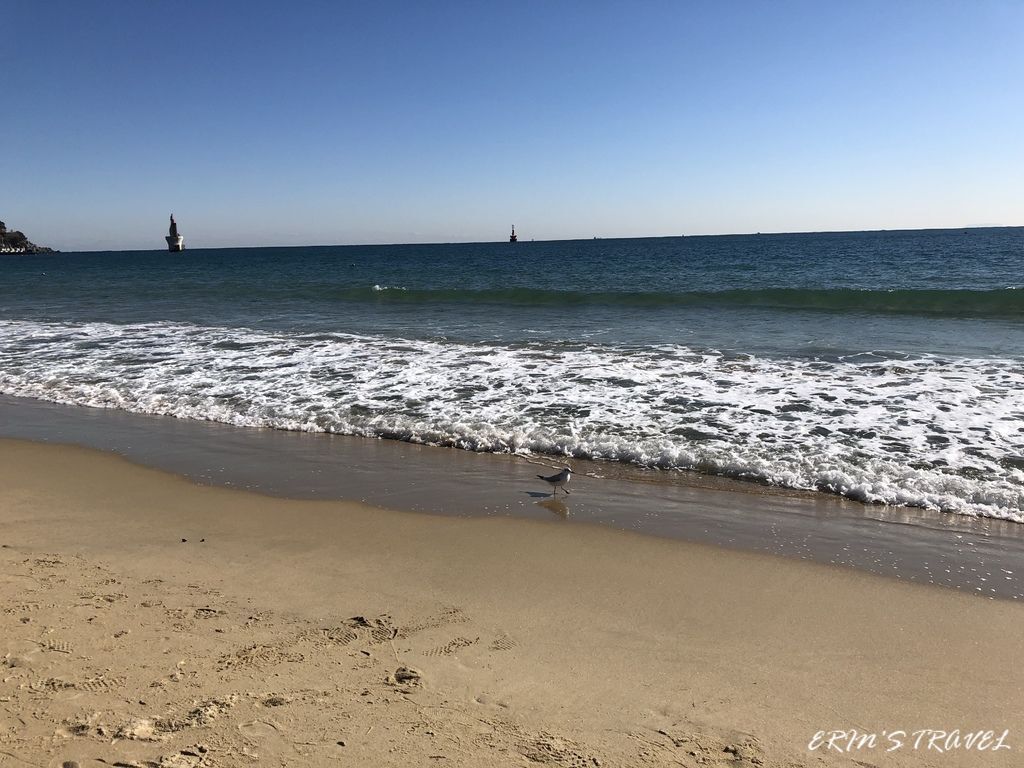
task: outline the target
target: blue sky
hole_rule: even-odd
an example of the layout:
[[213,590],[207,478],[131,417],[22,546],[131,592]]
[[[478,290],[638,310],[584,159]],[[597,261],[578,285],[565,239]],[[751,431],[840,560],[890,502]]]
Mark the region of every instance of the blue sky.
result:
[[175,212],[188,246],[501,240],[513,223],[524,239],[1024,224],[1024,2],[683,2],[355,3],[331,2],[10,2],[5,4],[0,69],[4,115],[0,122],[0,218],[37,241],[64,249],[161,248],[167,215]]

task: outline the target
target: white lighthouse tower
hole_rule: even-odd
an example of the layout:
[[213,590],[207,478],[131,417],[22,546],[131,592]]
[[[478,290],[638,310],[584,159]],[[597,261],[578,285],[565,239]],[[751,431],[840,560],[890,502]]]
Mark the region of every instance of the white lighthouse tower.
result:
[[181,252],[184,248],[184,240],[183,236],[179,234],[173,214],[170,215],[170,223],[169,234],[165,237],[168,247],[169,252]]

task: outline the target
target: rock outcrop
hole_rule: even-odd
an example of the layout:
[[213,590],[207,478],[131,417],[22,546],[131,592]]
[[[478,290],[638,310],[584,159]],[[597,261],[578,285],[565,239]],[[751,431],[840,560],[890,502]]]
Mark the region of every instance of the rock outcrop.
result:
[[5,223],[0,220],[0,255],[25,253],[29,254],[52,253],[57,252],[53,249],[37,245],[28,240],[24,233],[20,231],[11,231],[7,230]]

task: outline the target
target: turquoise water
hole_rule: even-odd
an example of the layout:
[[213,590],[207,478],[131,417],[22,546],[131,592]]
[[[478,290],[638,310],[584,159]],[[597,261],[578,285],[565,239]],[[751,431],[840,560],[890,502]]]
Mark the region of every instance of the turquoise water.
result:
[[281,429],[337,432],[493,451],[554,454],[631,463],[671,471],[697,470],[888,503],[1024,521],[1024,229],[993,229],[467,244],[193,250],[178,254],[148,251],[8,258],[0,262],[0,393],[61,402]]

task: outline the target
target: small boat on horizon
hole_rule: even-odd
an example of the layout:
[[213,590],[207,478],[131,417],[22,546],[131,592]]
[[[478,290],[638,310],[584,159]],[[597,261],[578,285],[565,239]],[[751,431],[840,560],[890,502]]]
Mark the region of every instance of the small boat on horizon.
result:
[[511,234],[509,240],[509,242],[517,242],[518,239],[516,234],[515,231],[514,225],[513,224]]

